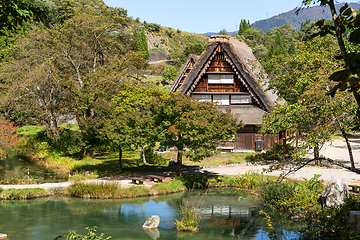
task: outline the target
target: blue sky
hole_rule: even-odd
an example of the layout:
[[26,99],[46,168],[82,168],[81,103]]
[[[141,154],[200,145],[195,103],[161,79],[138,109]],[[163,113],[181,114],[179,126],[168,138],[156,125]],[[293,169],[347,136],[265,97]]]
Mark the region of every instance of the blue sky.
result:
[[138,18],[142,21],[157,23],[163,26],[179,29],[183,31],[199,33],[212,32],[217,32],[224,28],[229,32],[237,30],[241,19],[247,19],[252,23],[258,20],[265,19],[293,9],[302,5],[300,0],[210,0],[181,0],[176,1],[172,0],[103,0],[108,6],[117,7],[122,7],[128,10],[128,16],[132,16],[134,19]]

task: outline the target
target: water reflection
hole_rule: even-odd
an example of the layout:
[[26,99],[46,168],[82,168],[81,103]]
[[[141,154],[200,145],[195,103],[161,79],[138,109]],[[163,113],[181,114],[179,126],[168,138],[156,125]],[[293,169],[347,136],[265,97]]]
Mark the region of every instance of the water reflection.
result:
[[[94,200],[63,197],[47,198],[29,201],[0,201],[0,231],[9,235],[9,240],[28,239],[53,239],[59,235],[63,235],[72,229],[82,234],[86,233],[85,227],[98,226],[98,233],[102,232],[114,239],[219,239],[268,239],[264,231],[262,218],[258,216],[259,208],[259,202],[249,197],[239,199],[239,193],[225,194],[218,191],[184,193],[148,198],[142,198],[123,200]],[[201,211],[202,218],[200,223],[201,231],[197,233],[184,233],[176,232],[174,223],[180,207],[186,203]],[[144,231],[141,226],[150,215],[158,215],[160,219],[159,229],[151,231]],[[291,231],[284,236],[296,236]]]
[[0,162],[0,178],[13,179],[22,179],[26,182],[29,178],[36,180],[37,183],[54,182],[60,182],[68,180],[67,176],[63,175],[59,175],[53,172],[51,172],[40,166],[35,164],[30,163],[26,161],[19,156],[13,154],[8,157]]

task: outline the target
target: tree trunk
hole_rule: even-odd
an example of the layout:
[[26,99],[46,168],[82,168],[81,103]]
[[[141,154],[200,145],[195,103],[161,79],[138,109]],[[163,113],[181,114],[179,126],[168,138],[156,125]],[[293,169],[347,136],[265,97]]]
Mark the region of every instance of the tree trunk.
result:
[[316,165],[320,165],[321,164],[321,160],[319,159],[320,157],[319,149],[319,145],[317,143],[314,148],[314,157]]
[[119,159],[118,163],[119,171],[122,171],[122,149],[120,144],[119,147]]
[[355,168],[354,160],[352,152],[352,149],[349,141],[345,131],[343,127],[341,126],[340,122],[336,117],[336,120],[338,124],[342,134],[345,139],[347,145],[350,161],[351,165],[351,169],[354,170]]
[[146,164],[147,162],[146,161],[145,150],[143,144],[142,146],[142,155],[143,163]]
[[177,159],[177,163],[176,176],[181,176],[182,174],[182,152],[183,148],[181,147],[182,148],[178,148]]

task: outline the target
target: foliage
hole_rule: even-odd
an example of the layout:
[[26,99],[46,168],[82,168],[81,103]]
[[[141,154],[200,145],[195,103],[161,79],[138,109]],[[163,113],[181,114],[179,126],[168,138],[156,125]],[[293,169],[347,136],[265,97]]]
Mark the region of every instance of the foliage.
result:
[[15,133],[16,133],[17,127],[15,127],[14,128],[13,123],[9,123],[8,121],[4,120],[0,117],[0,160],[6,156],[6,152],[7,150],[11,150],[13,148],[18,144],[19,138]]
[[162,27],[158,24],[154,23],[148,23],[145,21],[144,20],[144,25],[146,29],[150,32],[159,32],[161,28]]
[[239,26],[238,35],[241,35],[246,31],[251,28],[251,26],[249,20],[247,22],[246,19],[242,19],[240,22]]
[[[220,181],[220,186],[229,187],[234,187],[244,189],[255,189],[259,188],[264,181],[264,179],[263,175],[255,172],[250,171],[243,174],[239,174],[235,177],[229,176],[220,176],[217,181]],[[265,181],[271,181],[269,179]]]
[[182,181],[188,190],[195,189],[200,189],[207,188],[208,179],[202,174],[185,174],[178,178],[178,179]]
[[170,182],[165,182],[154,184],[151,188],[151,190],[156,192],[156,194],[167,194],[172,193],[185,191],[186,189],[185,185],[184,185],[183,181],[182,181],[178,179],[175,179]]
[[176,227],[178,231],[197,231],[199,230],[198,226],[198,222],[201,218],[200,213],[189,206],[185,205],[186,206],[181,206],[179,216],[180,214],[180,220],[175,219],[176,225]]
[[344,205],[337,207],[332,207],[320,210],[321,211],[310,211],[306,219],[306,224],[304,228],[300,230],[302,239],[340,239],[359,239],[358,232],[354,231],[351,227],[349,219],[349,211],[360,211],[360,201],[359,197],[354,195],[350,195],[350,197],[345,199]]
[[136,38],[138,43],[138,48],[137,46],[136,50],[142,52],[144,54],[144,58],[147,59],[149,59],[149,54],[147,40],[144,29],[137,29],[133,31],[135,32],[134,33],[135,37]]
[[41,197],[49,196],[50,194],[45,190],[41,188],[34,188],[16,189],[13,188],[9,189],[0,189],[0,199],[5,200],[25,199],[30,199],[34,198]]
[[171,66],[172,65],[167,65],[163,71],[162,74],[162,78],[163,80],[161,81],[162,85],[164,85],[172,83],[175,79],[178,73],[178,72],[175,67]]
[[274,183],[266,183],[261,186],[260,196],[262,201],[264,205],[274,210],[276,209],[282,211],[295,215],[300,212],[310,209],[319,209],[320,205],[318,202],[319,197],[324,187],[322,180],[318,180],[320,175],[316,175],[309,180],[305,179],[304,178],[304,182],[297,182],[290,180]]
[[84,183],[78,182],[80,183],[75,183],[69,186],[67,189],[69,195],[84,198],[98,199],[121,198],[126,198],[143,196],[147,196],[150,194],[149,189],[143,186],[136,186],[128,188],[123,188],[117,183],[104,182],[100,183]]
[[217,34],[220,35],[228,35],[228,33],[226,29],[221,29],[219,33]]
[[[327,78],[327,74],[340,67],[340,63],[336,61],[331,57],[335,51],[333,39],[325,38],[319,38],[303,43],[297,43],[297,54],[274,57],[266,62],[265,67],[267,71],[273,80],[269,82],[269,88],[275,90],[279,96],[283,98],[286,102],[276,107],[274,111],[267,115],[262,126],[262,132],[266,134],[272,134],[284,131],[290,132],[290,136],[287,140],[299,147],[293,152],[292,159],[296,159],[312,148],[318,148],[326,141],[330,140],[331,136],[340,126],[345,127],[351,124],[351,119],[348,114],[352,107],[353,103],[348,94],[344,93],[334,98],[326,96],[327,89],[331,88],[332,84]],[[320,157],[315,154],[315,158]]]
[[[91,228],[88,228],[90,227],[85,228],[88,232],[87,234],[83,236],[77,233],[76,231],[72,230],[71,230],[65,235],[66,239],[71,240],[92,240],[107,240],[111,238],[111,237],[104,238],[103,236],[104,234],[102,233],[98,236],[96,232],[96,226],[95,226]],[[64,237],[60,236],[59,236],[54,239],[55,240],[61,239]]]
[[350,45],[356,46],[360,44],[360,15],[346,3],[340,8],[340,13],[337,14],[333,0],[320,0],[316,1],[310,0],[303,0],[303,5],[309,5],[313,2],[319,2],[321,6],[329,5],[333,21],[333,25],[328,24],[324,19],[317,21],[316,26],[320,28],[320,31],[316,35],[324,36],[330,34],[336,36],[341,53],[341,56],[337,56],[338,59],[343,59],[345,69],[339,70],[332,73],[329,77],[329,79],[337,83],[328,93],[334,97],[337,91],[344,91],[348,89],[352,92],[358,105],[360,105],[360,97],[359,93],[360,87],[360,53],[359,48],[352,48],[349,50],[346,48],[342,34],[349,33],[349,40]]
[[[178,148],[177,173],[181,175],[182,159],[182,154],[194,161],[198,161],[214,154],[219,143],[231,139],[238,128],[236,121],[229,112],[224,113],[218,110],[210,104],[191,100],[189,97],[181,95],[182,96],[172,96],[165,98],[151,106],[151,112],[154,117],[154,123],[157,141],[166,147],[174,147]],[[189,149],[188,151],[184,149]]]
[[291,157],[295,155],[295,151],[296,151],[295,147],[290,144],[286,143],[287,144],[281,144],[275,143],[271,149],[265,152],[257,153],[253,155],[246,156],[246,160],[251,162],[264,161],[274,161],[274,160],[278,161],[282,161],[284,162],[290,159]]
[[204,44],[196,43],[198,44],[193,44],[186,46],[184,50],[182,52],[180,56],[180,60],[181,64],[183,64],[185,63],[187,59],[190,54],[194,54],[199,56],[205,50],[205,46]]

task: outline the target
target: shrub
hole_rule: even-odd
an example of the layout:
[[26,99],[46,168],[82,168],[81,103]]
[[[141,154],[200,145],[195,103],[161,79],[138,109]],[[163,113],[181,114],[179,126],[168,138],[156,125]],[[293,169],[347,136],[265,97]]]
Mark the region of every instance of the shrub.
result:
[[164,194],[173,193],[177,192],[184,191],[186,188],[184,184],[181,180],[177,179],[174,179],[174,180],[170,182],[166,182],[160,183],[153,185],[151,189],[155,191],[158,194]]
[[187,189],[202,189],[207,187],[208,180],[204,175],[200,174],[185,174],[178,178],[184,183],[184,184]]
[[67,190],[69,195],[84,198],[99,199],[122,198],[128,198],[133,197],[146,196],[150,195],[149,189],[144,186],[136,186],[128,188],[122,188],[118,183],[103,182],[99,183],[75,183],[69,186]]
[[267,151],[262,153],[258,153],[254,155],[250,155],[246,157],[246,160],[250,162],[267,160],[270,161],[276,160],[279,161],[284,161],[290,159],[293,154],[295,150],[295,148],[289,144],[275,144],[271,149]]
[[288,180],[280,182],[274,183],[266,183],[261,186],[261,190],[260,194],[262,202],[268,207],[274,210],[277,209],[294,215],[302,211],[306,211],[309,209],[319,209],[320,205],[318,202],[319,197],[324,187],[322,180],[318,180],[320,175],[316,175],[309,180],[305,180],[304,182],[296,182],[292,180]]
[[228,187],[234,187],[246,189],[253,189],[257,188],[264,182],[264,178],[263,175],[255,172],[247,172],[244,174],[239,174],[239,175],[235,177],[229,176],[220,176],[218,180],[220,181],[221,185],[221,186]]
[[194,210],[188,206],[182,206],[180,210],[180,220],[175,220],[177,229],[179,231],[197,231],[199,230],[198,225],[198,221],[199,221],[201,217],[199,212],[195,210]]
[[30,199],[38,197],[43,197],[51,195],[45,189],[39,188],[33,188],[19,189],[15,189],[11,188],[13,189],[0,189],[0,199],[7,200],[26,199]]
[[310,211],[306,219],[306,224],[304,228],[300,230],[301,239],[353,239],[360,239],[360,236],[358,232],[352,230],[350,225],[349,214],[350,211],[360,211],[360,201],[359,196],[350,195],[350,197],[345,199],[344,205],[336,207],[331,207],[326,209],[320,210]]

